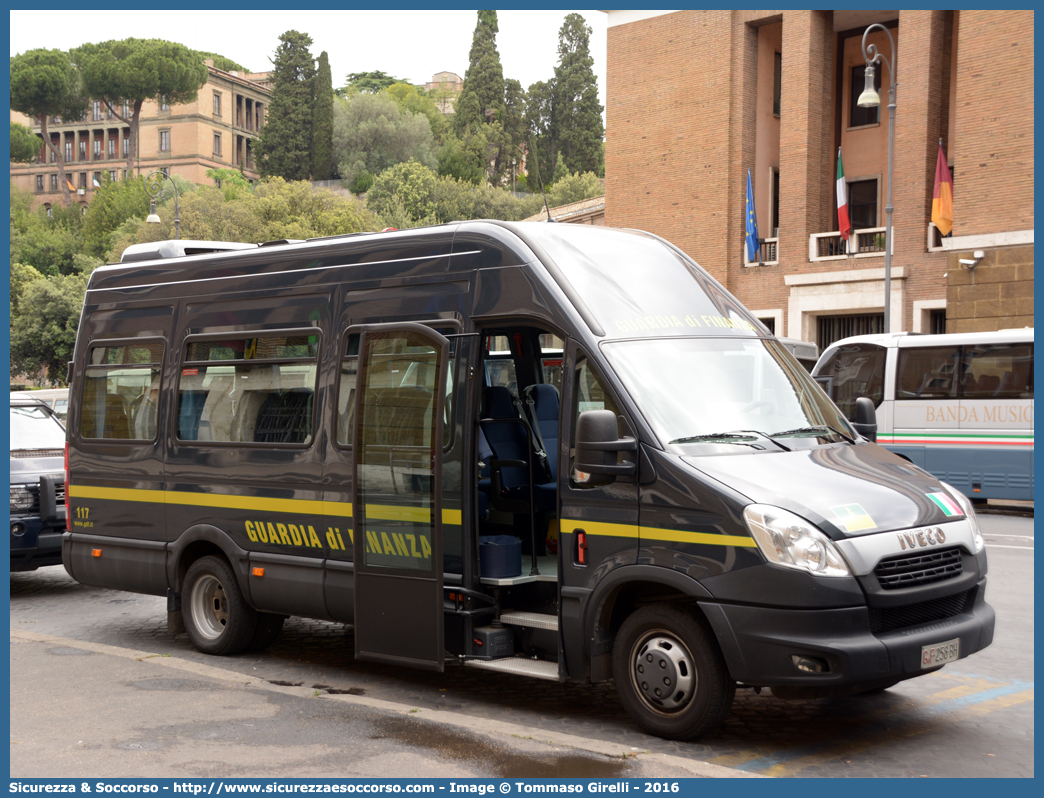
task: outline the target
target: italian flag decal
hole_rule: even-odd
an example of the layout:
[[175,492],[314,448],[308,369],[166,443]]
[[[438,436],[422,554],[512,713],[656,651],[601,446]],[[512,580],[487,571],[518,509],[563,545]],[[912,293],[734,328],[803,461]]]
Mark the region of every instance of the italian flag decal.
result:
[[947,517],[960,516],[964,516],[963,512],[949,494],[945,493],[932,493],[927,495],[944,513]]
[[847,194],[841,152],[839,147],[836,178],[836,187],[838,214],[839,231],[843,240],[847,241],[851,232],[851,225],[847,205]]

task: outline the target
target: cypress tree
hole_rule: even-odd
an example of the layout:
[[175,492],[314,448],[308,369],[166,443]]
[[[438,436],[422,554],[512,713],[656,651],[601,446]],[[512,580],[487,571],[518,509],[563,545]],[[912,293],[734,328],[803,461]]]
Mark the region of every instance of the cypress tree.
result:
[[457,100],[453,126],[458,134],[463,136],[470,126],[474,131],[480,124],[488,124],[502,117],[504,106],[505,83],[499,53],[496,46],[496,35],[498,31],[497,12],[493,10],[478,10],[478,18],[469,55],[469,66],[466,72],[461,93]]
[[594,58],[590,55],[589,44],[592,30],[579,13],[569,13],[560,29],[558,46],[559,64],[555,67],[553,128],[556,147],[568,170],[575,173],[593,172],[600,175],[604,173],[602,142],[604,138],[604,126],[601,115],[603,107],[598,100],[597,82],[593,70]]
[[291,30],[279,36],[280,43],[273,61],[273,87],[266,122],[258,141],[259,159],[259,171],[264,176],[278,176],[288,180],[308,180],[312,164],[312,137],[315,65],[309,50],[312,40],[310,36]]
[[323,51],[319,56],[315,82],[315,91],[312,150],[312,180],[330,180],[333,168],[333,95],[332,78],[327,51]]

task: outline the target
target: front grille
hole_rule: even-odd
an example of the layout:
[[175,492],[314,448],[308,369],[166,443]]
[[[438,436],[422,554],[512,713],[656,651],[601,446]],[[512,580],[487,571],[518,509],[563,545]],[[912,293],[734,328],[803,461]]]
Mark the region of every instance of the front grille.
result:
[[908,627],[916,626],[953,617],[962,613],[967,605],[971,589],[954,595],[894,608],[879,609],[869,608],[870,627],[872,634],[881,634]]
[[875,567],[874,572],[882,589],[889,590],[924,585],[949,579],[961,575],[963,567],[960,548],[955,547],[921,554],[902,555],[884,559]]

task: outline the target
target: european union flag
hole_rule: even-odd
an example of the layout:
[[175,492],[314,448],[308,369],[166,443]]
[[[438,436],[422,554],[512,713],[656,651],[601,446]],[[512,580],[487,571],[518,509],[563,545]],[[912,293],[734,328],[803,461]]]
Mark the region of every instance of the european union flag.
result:
[[755,263],[760,262],[757,223],[754,205],[754,197],[750,170],[748,169],[747,191],[746,198],[746,238],[745,238],[747,257],[748,262]]

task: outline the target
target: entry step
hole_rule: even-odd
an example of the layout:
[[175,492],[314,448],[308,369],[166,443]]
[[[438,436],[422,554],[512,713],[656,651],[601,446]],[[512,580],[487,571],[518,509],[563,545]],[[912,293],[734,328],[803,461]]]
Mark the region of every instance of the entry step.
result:
[[501,613],[500,620],[502,624],[531,628],[558,631],[558,620],[557,616],[553,615],[529,612],[515,611],[509,611]]
[[489,670],[512,673],[550,681],[559,681],[558,663],[541,660],[536,660],[523,657],[512,657],[503,659],[487,660],[465,660],[466,666]]

